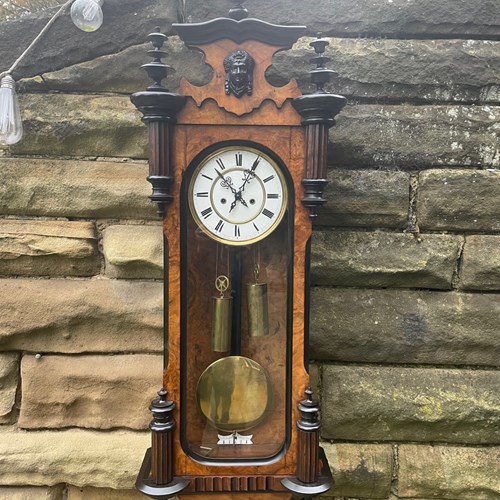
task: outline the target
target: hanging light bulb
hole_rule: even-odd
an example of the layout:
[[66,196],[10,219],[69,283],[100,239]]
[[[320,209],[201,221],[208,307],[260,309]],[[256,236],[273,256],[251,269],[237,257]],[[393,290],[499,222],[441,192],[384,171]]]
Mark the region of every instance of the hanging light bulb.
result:
[[5,145],[10,145],[15,144],[20,141],[23,135],[23,129],[19,105],[17,95],[15,89],[15,80],[9,75],[5,75],[0,82],[0,144]]
[[102,25],[103,19],[103,15],[101,7],[103,0],[75,0],[71,7],[70,15],[73,22],[80,30],[87,32],[92,32],[97,30]]

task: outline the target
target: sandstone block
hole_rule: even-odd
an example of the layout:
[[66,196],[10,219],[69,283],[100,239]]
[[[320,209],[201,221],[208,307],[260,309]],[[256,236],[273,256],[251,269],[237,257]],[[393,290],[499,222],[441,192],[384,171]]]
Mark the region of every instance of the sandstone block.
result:
[[0,456],[2,456],[2,466],[0,470],[0,484],[5,485],[29,484],[35,486],[48,486],[66,483],[79,487],[91,487],[122,489],[132,489],[146,449],[150,444],[150,432],[121,431],[103,432],[74,429],[68,430],[32,432],[23,432],[12,429],[0,428]]
[[[390,2],[382,0],[362,0],[354,3],[349,0],[318,0],[312,9],[309,3],[291,3],[287,0],[277,0],[270,2],[263,0],[255,0],[248,8],[252,17],[257,17],[273,23],[298,24],[306,24],[313,35],[319,31],[324,33],[345,36],[357,35],[382,37],[387,36],[394,38],[403,34],[408,37],[413,34],[442,38],[446,35],[478,35],[485,38],[495,38],[500,30],[500,16],[494,0],[481,0],[471,3],[466,0],[447,0],[437,3],[430,0],[423,0],[409,3],[405,0],[394,0]],[[222,0],[215,0],[208,4],[202,0],[192,0],[189,12],[195,22],[200,22],[219,15],[227,16],[228,8],[227,3]]]
[[[328,66],[336,71],[328,87],[331,92],[357,99],[363,98],[443,102],[479,102],[496,104],[500,101],[500,79],[494,68],[500,65],[500,45],[498,41],[482,40],[407,40],[352,38],[330,38],[330,46],[326,48],[326,55],[332,59]],[[282,85],[295,78],[305,93],[315,90],[308,74],[312,49],[309,45],[313,38],[302,38],[288,51],[277,54],[274,64],[268,72],[268,79],[274,83]]]
[[7,220],[0,220],[0,274],[7,275],[18,275],[89,276],[99,273],[100,263],[94,226],[92,223],[79,222],[29,220]]
[[162,284],[152,282],[129,282],[122,280],[63,280],[59,279],[43,280],[28,280],[4,279],[0,282],[0,294],[2,305],[0,313],[0,350],[17,350],[46,353],[50,352],[67,353],[98,352],[148,352],[161,351],[163,333],[162,316]]
[[103,252],[106,264],[106,274],[111,277],[118,278],[150,278],[163,279],[163,234],[161,226],[121,225],[114,225],[106,228],[103,232]]
[[21,100],[24,134],[23,140],[10,149],[16,153],[34,155],[49,155],[122,157],[147,158],[147,130],[140,120],[140,114],[131,103],[128,97],[122,96],[59,94],[26,94],[21,96]]
[[[140,67],[147,59],[146,51],[150,49],[150,44],[143,44],[130,47],[120,52],[103,56],[53,72],[44,74],[31,79],[27,79],[20,82],[21,89],[28,90],[44,91],[55,90],[70,92],[110,92],[133,93],[144,89],[149,85],[147,75]],[[208,82],[211,78],[212,72],[209,66],[204,64],[201,52],[188,49],[178,37],[173,36],[168,38],[163,48],[168,54],[168,63],[178,69],[176,72],[171,72],[165,81],[165,86],[172,90],[178,88],[181,77],[187,78],[192,84],[201,85]],[[128,78],[122,78],[125,73]]]
[[0,499],[3,500],[65,500],[64,491],[64,484],[52,487],[40,487],[20,486],[4,487],[0,486]]
[[465,289],[484,290],[500,290],[500,236],[482,235],[472,235],[466,237],[466,243],[464,247],[462,267],[461,271],[460,286]]
[[389,363],[406,363],[483,365],[500,366],[500,351],[498,347],[498,326],[500,322],[500,295],[490,294],[443,293],[423,291],[342,289],[338,288],[312,288],[311,333],[311,358],[316,359],[350,362]]
[[[108,54],[145,41],[147,34],[153,32],[156,26],[161,26],[163,32],[171,33],[171,23],[177,21],[177,2],[168,2],[162,5],[155,0],[108,0],[103,6],[104,26],[90,35],[79,30],[70,22],[57,22],[17,69],[14,75],[16,78],[37,75],[41,73],[55,70],[81,62],[90,60],[101,55]],[[6,12],[0,12],[0,22],[7,18],[12,21],[0,23],[0,31],[3,35],[0,41],[0,60],[13,62],[18,57],[45,25],[54,13],[55,9],[45,9],[51,5],[60,5],[60,1],[46,0],[31,0],[23,5],[19,2],[8,2]],[[21,8],[25,14],[27,8],[32,14],[18,19]],[[18,3],[18,9],[11,8],[13,3]],[[145,57],[142,64],[150,59]],[[14,45],[11,40],[17,40]]]
[[[418,106],[404,104],[400,105],[354,105],[345,107],[338,117],[337,124],[330,132],[332,164],[341,167],[364,167],[373,168],[376,164],[380,169],[400,170],[413,170],[440,166],[444,167],[473,166],[480,165],[484,168],[498,168],[500,159],[497,127],[500,120],[500,108],[491,106]],[[435,201],[439,203],[444,201],[441,196]]]
[[68,486],[68,495],[67,500],[144,500],[144,495],[136,490],[115,490],[108,488],[79,488],[72,486]]
[[16,394],[19,377],[18,378],[19,364],[19,357],[17,353],[8,354],[6,353],[0,353],[0,424],[9,423],[11,418],[11,413],[15,403]]
[[0,163],[0,213],[7,215],[32,215],[39,216],[105,218],[111,217],[128,218],[155,218],[155,208],[148,198],[152,188],[146,180],[147,166],[142,163],[59,160],[44,160],[20,158],[1,158]]
[[459,498],[479,500],[497,500],[500,496],[500,447],[477,448],[469,447],[400,445],[399,450],[399,485],[398,489],[400,497],[427,497],[431,498],[440,497],[446,499]]
[[406,228],[409,203],[409,174],[402,172],[372,171],[368,170],[359,171],[339,170],[334,169],[327,172],[330,183],[326,188],[324,197],[328,200],[327,204],[318,211],[317,224],[329,226],[348,226],[371,227]]
[[313,236],[311,259],[312,285],[339,286],[395,287],[414,287],[444,289],[450,289],[458,255],[461,247],[461,238],[455,236],[430,234],[423,236],[419,244],[411,234],[391,233],[316,231]]
[[441,230],[445,229],[473,231],[498,231],[500,227],[500,218],[498,214],[498,208],[500,204],[500,171],[456,170],[430,170],[420,174],[417,211],[420,227],[424,229]]
[[392,457],[392,450],[390,445],[359,444],[328,444],[322,443],[334,478],[334,486],[324,497],[330,498],[339,497],[385,498],[390,494],[393,462]]
[[147,430],[151,417],[148,407],[155,395],[155,391],[161,387],[162,355],[137,355],[98,356],[42,356],[39,360],[31,355],[24,356],[21,364],[22,398],[20,415],[18,425],[26,429],[77,427],[103,429],[122,427],[140,430]]
[[441,442],[475,444],[492,444],[500,442],[500,403],[498,397],[498,388],[500,381],[500,372],[448,369],[394,367],[342,366],[329,365],[323,367],[322,432],[324,438],[368,441],[375,440],[388,441]]

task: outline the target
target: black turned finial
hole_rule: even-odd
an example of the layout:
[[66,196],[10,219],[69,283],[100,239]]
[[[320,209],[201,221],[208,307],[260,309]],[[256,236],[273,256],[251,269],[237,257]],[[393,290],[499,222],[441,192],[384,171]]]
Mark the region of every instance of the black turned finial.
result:
[[319,421],[319,405],[318,401],[313,399],[313,391],[309,386],[305,391],[305,399],[301,401],[298,406],[300,414],[301,419],[297,422],[297,426],[301,429],[307,431],[313,431],[319,429],[320,424]]
[[162,85],[162,80],[167,77],[169,70],[174,71],[172,67],[163,63],[161,59],[167,56],[167,53],[161,50],[167,38],[166,35],[162,34],[158,26],[155,31],[146,37],[150,41],[154,48],[146,53],[153,58],[152,62],[141,66],[148,74],[149,78],[155,83],[147,88],[147,90],[154,91],[164,91],[168,92],[168,89]]
[[324,55],[325,50],[329,43],[327,39],[322,37],[322,33],[318,33],[317,38],[309,44],[315,49],[316,56],[311,59],[312,63],[316,64],[316,68],[310,71],[312,82],[317,86],[316,93],[326,93],[323,86],[330,81],[331,75],[336,72],[325,67],[325,64],[330,61],[330,58]]
[[173,410],[175,409],[175,402],[167,400],[167,392],[163,387],[158,393],[159,398],[152,401],[150,409],[153,414],[153,419],[150,425],[150,429],[157,432],[164,432],[174,427],[175,423],[172,417]]
[[233,7],[229,10],[228,17],[238,21],[244,19],[248,17],[248,11],[242,4],[246,1],[244,0],[230,0],[234,5],[234,7]]

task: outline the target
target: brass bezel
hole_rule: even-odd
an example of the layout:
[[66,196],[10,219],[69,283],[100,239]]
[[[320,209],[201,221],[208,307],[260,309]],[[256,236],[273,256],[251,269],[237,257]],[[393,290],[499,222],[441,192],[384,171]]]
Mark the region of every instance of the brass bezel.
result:
[[[188,203],[191,215],[199,228],[208,236],[212,239],[220,243],[231,246],[244,246],[253,244],[260,241],[268,236],[275,230],[282,220],[286,211],[288,203],[288,190],[285,176],[282,171],[277,161],[258,148],[243,144],[239,145],[233,145],[219,148],[211,153],[200,161],[193,172],[189,181],[188,194]],[[193,193],[194,183],[201,169],[210,161],[215,157],[227,151],[248,151],[259,155],[267,160],[272,166],[276,172],[281,183],[283,196],[280,211],[274,222],[268,229],[258,236],[250,239],[234,241],[218,236],[213,233],[206,227],[194,208]]]

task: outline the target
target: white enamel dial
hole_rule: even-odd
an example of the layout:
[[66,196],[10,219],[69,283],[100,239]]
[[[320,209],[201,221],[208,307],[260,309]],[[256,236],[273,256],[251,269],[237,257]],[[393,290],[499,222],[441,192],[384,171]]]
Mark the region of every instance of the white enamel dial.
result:
[[199,164],[192,176],[189,188],[189,202],[192,215],[202,230],[217,241],[232,245],[243,245],[256,242],[270,234],[280,222],[286,209],[287,195],[285,180],[281,171],[275,162],[267,155],[257,149],[245,146],[233,146],[220,149],[211,154]]

